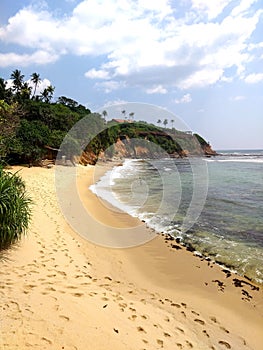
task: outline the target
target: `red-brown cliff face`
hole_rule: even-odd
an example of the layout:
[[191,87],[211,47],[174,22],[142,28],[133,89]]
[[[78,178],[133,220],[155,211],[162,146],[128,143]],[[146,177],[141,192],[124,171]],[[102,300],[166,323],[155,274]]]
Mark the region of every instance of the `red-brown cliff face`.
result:
[[[168,156],[167,152],[163,150],[161,146],[157,146],[148,140],[149,134],[145,133],[145,135],[140,135],[143,139],[136,139],[137,142],[135,142],[126,136],[121,139],[119,137],[117,140],[111,147],[110,156],[108,150],[102,151],[97,156],[93,151],[87,150],[83,152],[79,159],[79,163],[83,165],[89,164],[94,165],[99,159],[104,161],[113,157],[118,159],[129,158],[159,158]],[[210,145],[206,143],[201,145],[195,137],[191,135],[183,135],[182,140],[178,140],[178,144],[183,147],[182,149],[172,153],[169,153],[169,156],[175,158],[180,158],[194,156],[214,156],[218,154],[212,149]],[[163,137],[166,135],[167,139],[171,140],[171,135],[162,133],[159,135]],[[177,142],[176,138],[173,139]]]

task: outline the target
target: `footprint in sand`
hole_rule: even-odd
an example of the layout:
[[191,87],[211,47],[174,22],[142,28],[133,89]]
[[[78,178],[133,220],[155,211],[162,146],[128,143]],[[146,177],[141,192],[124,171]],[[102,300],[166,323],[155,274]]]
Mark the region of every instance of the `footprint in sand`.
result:
[[203,333],[209,338],[210,337],[206,330],[203,330]]
[[178,308],[182,308],[180,307],[182,306],[176,303],[171,303],[171,306]]
[[162,334],[166,337],[171,337],[171,335],[169,333],[165,332]]
[[59,317],[67,321],[68,321],[71,319],[67,316],[63,315],[59,315]]
[[167,316],[163,319],[167,322],[170,322],[170,318]]
[[191,311],[194,315],[198,316],[201,315],[193,310]]
[[187,340],[186,339],[186,344],[189,348],[193,348],[193,347],[192,343]]
[[43,337],[40,339],[47,343],[51,345],[52,343],[52,341],[47,338]]
[[210,319],[212,322],[217,323],[218,323],[217,319],[215,318],[217,317],[211,316]]
[[62,274],[60,275],[66,276],[66,273],[63,271],[55,271],[59,274]]
[[128,307],[127,306],[127,304],[125,303],[121,303],[120,302],[119,307],[124,308]]
[[78,287],[70,285],[68,286],[66,286],[66,288],[71,289],[77,289]]
[[156,341],[158,345],[160,345],[162,348],[164,344],[164,341],[160,339],[157,339]]
[[110,281],[112,281],[112,278],[108,276],[105,276],[104,279],[106,279]]
[[221,326],[220,325],[220,329],[224,331],[225,333],[229,333],[229,332],[225,327]]
[[199,319],[194,319],[195,322],[201,324],[199,325],[204,325],[205,323],[203,320]]
[[225,346],[227,349],[231,349],[231,345],[225,341],[219,341],[218,343],[221,345]]
[[132,315],[129,317],[127,318],[133,321],[137,318],[137,315]]
[[184,334],[184,330],[178,327],[176,327],[177,330],[183,334]]
[[84,293],[72,293],[72,295],[76,297],[80,297],[84,295]]
[[138,333],[139,332],[147,333],[144,329],[143,327],[139,326],[137,328]]

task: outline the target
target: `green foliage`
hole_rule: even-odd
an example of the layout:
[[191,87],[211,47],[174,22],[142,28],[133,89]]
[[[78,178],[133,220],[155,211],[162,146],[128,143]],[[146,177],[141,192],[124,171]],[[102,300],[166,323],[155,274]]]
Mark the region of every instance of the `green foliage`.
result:
[[207,146],[208,144],[200,135],[195,133],[194,135],[199,143],[200,143],[201,146]]
[[12,105],[7,104],[4,100],[0,100],[0,157],[4,157],[7,155],[8,151],[8,144],[10,141],[15,135],[16,129],[17,129],[19,124],[18,107],[17,103],[13,103]]
[[25,190],[25,186],[21,178],[17,174],[12,174],[9,172],[4,171],[2,166],[0,166],[0,250],[8,248],[11,244],[17,241],[26,231],[28,227],[30,219],[31,213],[30,207],[31,201],[27,195]]
[[[72,99],[65,96],[60,96],[55,104],[51,102],[55,88],[51,85],[45,88],[40,94],[36,95],[37,88],[41,80],[39,74],[33,73],[30,77],[32,87],[24,80],[24,76],[20,70],[14,70],[11,75],[12,87],[8,89],[5,80],[0,77],[0,116],[0,157],[7,159],[11,162],[24,162],[33,163],[45,156],[46,152],[45,146],[59,148],[66,135],[70,130],[70,138],[66,140],[67,148],[66,153],[71,154],[81,150],[92,151],[96,156],[102,151],[109,150],[107,154],[113,154],[113,146],[118,139],[124,140],[129,139],[134,141],[132,146],[126,143],[127,147],[139,147],[148,148],[153,153],[157,153],[158,149],[173,154],[186,150],[194,154],[200,154],[200,147],[207,145],[206,141],[198,135],[192,135],[173,129],[174,120],[170,121],[172,129],[168,128],[169,119],[158,119],[157,124],[162,124],[164,128],[155,126],[144,121],[117,123],[113,121],[106,123],[107,111],[103,110],[102,115],[95,113],[91,113],[89,109]],[[126,113],[126,110],[121,110],[124,119],[133,119],[134,113]]]
[[20,157],[21,161],[25,161],[29,163],[33,163],[35,161],[40,160],[44,153],[45,152],[44,147],[49,139],[50,135],[50,131],[48,127],[42,122],[38,120],[29,121],[25,119],[22,119],[20,125],[20,126],[17,132],[17,140],[16,149],[17,150],[13,149],[13,154],[16,150],[18,156]]

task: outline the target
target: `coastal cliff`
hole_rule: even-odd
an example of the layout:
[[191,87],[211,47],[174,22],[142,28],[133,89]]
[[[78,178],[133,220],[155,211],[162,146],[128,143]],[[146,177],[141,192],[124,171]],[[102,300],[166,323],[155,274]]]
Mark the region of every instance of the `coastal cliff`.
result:
[[116,133],[115,129],[115,137],[111,138],[111,143],[106,144],[105,141],[109,135],[109,131],[107,130],[97,136],[96,145],[103,140],[104,142],[104,148],[102,145],[100,151],[98,152],[89,144],[78,159],[79,163],[83,165],[91,164],[95,165],[98,160],[104,160],[130,158],[159,158],[166,157],[179,158],[195,156],[215,156],[218,154],[212,148],[210,144],[201,137],[200,135],[173,130],[166,131],[160,130],[155,127],[137,125],[137,129],[133,123],[133,125],[124,124]]

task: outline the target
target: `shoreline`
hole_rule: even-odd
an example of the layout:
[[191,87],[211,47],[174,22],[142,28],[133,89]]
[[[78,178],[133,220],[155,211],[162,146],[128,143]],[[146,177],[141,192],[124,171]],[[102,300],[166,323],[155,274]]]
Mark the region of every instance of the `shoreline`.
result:
[[[235,267],[234,265],[224,263],[215,259],[211,256],[206,256],[201,253],[194,248],[191,243],[186,243],[182,242],[180,238],[177,238],[170,234],[158,231],[154,228],[150,226],[143,220],[142,220],[137,216],[129,214],[119,207],[116,207],[105,198],[99,196],[91,190],[89,189],[92,194],[97,196],[110,210],[116,210],[124,213],[129,215],[132,219],[138,220],[148,229],[154,232],[156,236],[163,236],[165,240],[170,241],[172,247],[173,244],[175,250],[179,246],[183,249],[191,252],[196,257],[211,263],[215,263],[217,265],[228,275],[230,274],[235,275],[239,278],[245,279],[246,283],[250,284],[255,287],[263,289],[263,284],[256,280],[249,277],[245,274],[241,274]],[[98,176],[94,181],[93,185],[99,181],[107,172],[111,171],[114,167],[123,165],[124,161],[117,161],[111,162],[102,163],[97,164],[102,168],[98,171]]]
[[[2,342],[0,336],[0,344],[4,350],[36,348],[43,349],[71,349],[86,350],[89,343],[92,349],[182,349],[246,349],[261,350],[263,342],[263,293],[262,288],[256,290],[243,278],[233,274],[229,276],[222,271],[222,267],[194,255],[184,247],[170,248],[176,242],[160,236],[138,247],[121,249],[107,248],[93,244],[72,230],[62,215],[56,202],[54,183],[54,169],[24,168],[21,173],[35,202],[33,220],[27,237],[7,253],[9,260],[2,262],[0,292],[3,305],[0,314]],[[109,226],[109,231],[114,232],[116,226],[126,227],[132,225],[137,225],[138,221],[127,214],[118,212],[111,213],[109,208],[88,189],[93,180],[94,167],[77,167],[77,185],[81,201],[96,219]],[[92,231],[93,223],[89,222],[88,229]],[[149,232],[144,224],[140,229]]]

